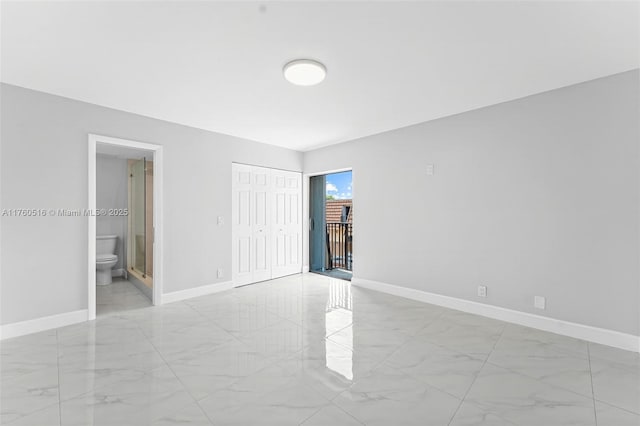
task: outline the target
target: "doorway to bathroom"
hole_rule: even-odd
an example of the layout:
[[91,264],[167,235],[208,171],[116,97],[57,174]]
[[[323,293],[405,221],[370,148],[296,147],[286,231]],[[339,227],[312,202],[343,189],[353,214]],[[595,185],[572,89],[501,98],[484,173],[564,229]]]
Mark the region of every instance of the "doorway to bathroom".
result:
[[88,247],[88,319],[93,320],[98,316],[161,304],[162,284],[162,181],[162,147],[157,145],[89,134],[89,160]]

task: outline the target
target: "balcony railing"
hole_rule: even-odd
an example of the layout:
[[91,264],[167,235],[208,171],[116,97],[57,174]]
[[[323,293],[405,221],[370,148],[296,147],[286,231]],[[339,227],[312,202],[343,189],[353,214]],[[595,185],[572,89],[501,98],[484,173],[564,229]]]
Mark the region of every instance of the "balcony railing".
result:
[[333,269],[338,268],[350,271],[352,270],[352,224],[345,222],[330,222],[326,224],[326,242],[328,255],[327,260],[327,269]]

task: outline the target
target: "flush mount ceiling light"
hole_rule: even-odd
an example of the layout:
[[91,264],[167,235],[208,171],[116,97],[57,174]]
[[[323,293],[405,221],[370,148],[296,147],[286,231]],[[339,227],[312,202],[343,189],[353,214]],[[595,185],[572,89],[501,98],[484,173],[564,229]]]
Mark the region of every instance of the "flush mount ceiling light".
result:
[[312,86],[318,84],[324,80],[327,72],[325,66],[319,62],[307,59],[300,59],[289,62],[285,65],[283,71],[285,79],[294,85],[305,86]]

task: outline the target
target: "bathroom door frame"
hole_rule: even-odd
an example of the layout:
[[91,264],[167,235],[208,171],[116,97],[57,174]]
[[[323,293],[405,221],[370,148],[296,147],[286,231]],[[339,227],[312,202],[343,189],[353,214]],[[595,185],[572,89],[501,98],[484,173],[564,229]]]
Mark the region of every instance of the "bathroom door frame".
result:
[[[150,151],[153,155],[154,168],[153,181],[153,224],[154,228],[153,245],[153,263],[154,267],[152,295],[152,305],[162,305],[163,271],[164,271],[163,256],[163,147],[159,145],[93,134],[88,134],[88,212],[96,212],[97,176],[96,164],[97,160],[97,145],[112,145]],[[88,256],[87,260],[88,274],[87,278],[88,282],[88,320],[94,320],[96,316],[96,218],[95,214],[88,214]]]

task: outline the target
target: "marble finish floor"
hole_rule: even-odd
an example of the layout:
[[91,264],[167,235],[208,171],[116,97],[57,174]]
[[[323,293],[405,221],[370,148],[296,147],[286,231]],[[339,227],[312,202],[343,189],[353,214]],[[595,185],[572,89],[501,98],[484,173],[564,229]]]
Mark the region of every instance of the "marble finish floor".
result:
[[123,278],[114,277],[112,284],[96,287],[96,314],[98,317],[130,310],[150,307],[152,304],[149,298],[142,293],[134,284]]
[[640,355],[354,287],[347,282],[313,274],[303,274],[157,307],[142,307],[103,316],[97,320],[1,342],[0,367],[1,378],[0,423],[14,426],[163,425],[386,425],[528,425],[545,426],[578,425],[620,426],[640,424]]

